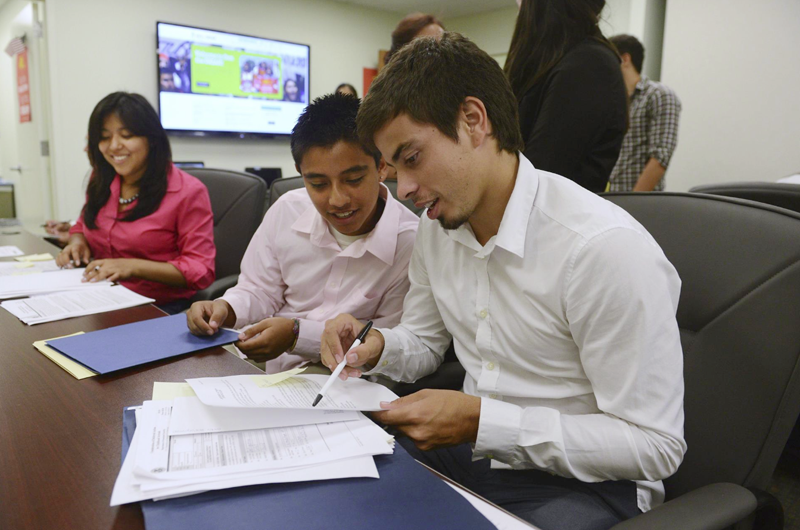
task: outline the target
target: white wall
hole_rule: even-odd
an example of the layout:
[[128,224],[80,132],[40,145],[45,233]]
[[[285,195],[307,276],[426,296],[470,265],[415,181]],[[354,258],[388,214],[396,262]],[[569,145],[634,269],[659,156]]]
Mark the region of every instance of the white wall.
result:
[[518,9],[512,2],[512,7],[480,14],[442,20],[448,30],[459,33],[467,37],[503,65],[509,48],[516,21]]
[[[53,119],[53,168],[57,194],[57,217],[74,217],[84,202],[80,185],[89,166],[83,150],[88,118],[95,104],[109,92],[123,90],[141,93],[152,103],[156,103],[156,63],[155,22],[159,20],[309,44],[311,48],[311,96],[315,97],[334,90],[340,82],[350,82],[358,88],[362,87],[362,67],[376,67],[378,48],[388,49],[391,32],[399,18],[397,14],[323,0],[186,0],[174,1],[152,0],[121,1],[117,0],[46,0],[50,52]],[[193,138],[175,138],[171,140],[174,160],[202,160],[208,166],[242,171],[247,166],[281,167],[285,176],[296,175],[287,139],[254,140]]]
[[17,156],[16,124],[19,119],[16,86],[16,65],[14,57],[10,57],[2,51],[11,39],[17,36],[11,29],[12,21],[28,3],[24,0],[12,0],[0,6],[0,177],[10,181],[16,181],[16,175],[8,171],[10,166],[16,164]]
[[668,172],[668,186],[671,191],[684,191],[698,184],[732,181],[763,180],[773,181],[790,173],[800,171],[800,18],[800,3],[796,0],[763,0],[756,2],[745,0],[668,0],[667,5],[662,80],[676,91],[683,104],[678,146]]

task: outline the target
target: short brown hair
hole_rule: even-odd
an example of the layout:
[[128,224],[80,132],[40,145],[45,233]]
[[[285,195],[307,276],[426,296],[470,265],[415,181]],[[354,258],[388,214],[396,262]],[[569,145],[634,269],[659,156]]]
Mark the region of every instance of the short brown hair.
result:
[[438,19],[431,15],[418,12],[410,14],[401,20],[391,35],[392,39],[392,44],[390,50],[386,53],[384,61],[388,62],[393,55],[403,47],[412,41],[424,28],[434,23],[444,29],[444,26]]
[[468,39],[456,33],[446,33],[440,40],[429,37],[417,39],[401,50],[375,79],[363,101],[357,117],[357,128],[363,144],[374,146],[374,134],[402,112],[417,122],[435,125],[441,133],[458,142],[457,122],[461,106],[467,97],[475,97],[484,103],[492,129],[492,136],[498,141],[498,148],[515,154],[525,147],[519,127],[517,103],[509,83],[497,62]]

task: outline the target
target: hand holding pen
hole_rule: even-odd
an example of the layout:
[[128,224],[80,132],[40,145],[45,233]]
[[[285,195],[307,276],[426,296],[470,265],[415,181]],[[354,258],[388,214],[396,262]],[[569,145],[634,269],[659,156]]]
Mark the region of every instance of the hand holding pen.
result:
[[370,319],[363,328],[354,341],[339,363],[332,372],[332,374],[323,386],[319,393],[316,397],[312,405],[315,407],[320,401],[331,386],[343,371],[348,362],[348,354],[362,344],[371,328],[372,328],[373,323]]

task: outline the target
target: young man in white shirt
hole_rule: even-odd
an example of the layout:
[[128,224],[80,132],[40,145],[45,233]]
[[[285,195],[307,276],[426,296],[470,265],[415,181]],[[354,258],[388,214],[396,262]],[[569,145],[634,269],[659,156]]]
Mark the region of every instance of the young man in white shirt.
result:
[[292,132],[291,147],[297,169],[304,178],[305,188],[286,193],[268,210],[261,225],[254,235],[243,258],[238,283],[218,300],[195,302],[187,314],[189,329],[197,335],[214,334],[222,327],[240,327],[255,324],[242,332],[236,346],[253,361],[265,363],[265,372],[274,373],[319,360],[320,337],[326,320],[342,312],[349,312],[389,327],[399,323],[404,297],[408,289],[407,269],[419,218],[392,197],[380,180],[386,166],[378,151],[359,142],[355,121],[360,102],[352,96],[336,94],[320,97],[306,108]]
[[[393,329],[373,328],[363,344],[348,354],[344,379],[365,372],[410,382],[437,370],[451,337],[466,373],[463,392],[427,389],[387,404],[373,417],[407,435],[401,442],[419,459],[544,530],[605,529],[664,501],[662,480],[675,472],[684,456],[682,351],[675,314],[681,286],[677,273],[648,232],[625,211],[560,176],[535,169],[523,155],[514,96],[497,63],[464,37],[448,33],[441,40],[419,39],[398,53],[373,83],[358,115],[358,130],[366,142],[373,141],[398,175],[398,196],[429,207],[421,221],[409,269],[410,287],[401,324]],[[321,349],[323,364],[336,365],[363,324],[349,314],[327,321]]]

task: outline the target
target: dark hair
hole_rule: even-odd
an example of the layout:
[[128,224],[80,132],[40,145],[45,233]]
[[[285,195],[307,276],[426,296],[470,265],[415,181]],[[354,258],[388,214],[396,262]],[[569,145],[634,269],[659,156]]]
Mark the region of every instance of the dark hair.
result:
[[354,97],[358,98],[358,94],[357,91],[354,86],[348,83],[342,83],[336,88],[335,92],[339,92],[342,88],[346,88],[349,89]]
[[462,104],[471,95],[484,103],[492,129],[492,135],[498,143],[498,148],[515,154],[525,147],[519,125],[517,102],[509,84],[497,62],[468,39],[456,33],[446,33],[439,41],[430,37],[417,39],[401,50],[374,80],[362,103],[357,122],[362,141],[374,148],[374,134],[391,120],[404,113],[417,122],[434,125],[442,134],[458,142],[457,123]]
[[630,55],[632,64],[637,72],[641,74],[644,57],[644,48],[641,42],[635,37],[630,35],[622,34],[611,37],[609,40],[616,48],[620,56],[626,53]]
[[380,164],[381,154],[377,150],[367,148],[359,139],[356,127],[356,118],[360,104],[358,99],[348,94],[332,93],[315,99],[301,114],[291,134],[291,152],[295,162],[299,167],[306,152],[313,147],[331,147],[340,141],[351,143],[360,147],[375,160],[376,166]]
[[426,27],[432,24],[435,24],[445,29],[444,26],[438,19],[431,15],[417,12],[408,15],[399,22],[392,34],[392,43],[390,49],[386,54],[384,60],[387,64],[391,57],[400,49],[409,43]]
[[169,140],[156,112],[143,96],[133,93],[115,92],[102,99],[95,107],[89,120],[88,131],[88,153],[93,172],[87,187],[87,200],[83,210],[84,223],[91,229],[96,229],[96,218],[99,211],[107,202],[110,196],[110,186],[117,173],[100,151],[99,146],[105,121],[108,116],[115,114],[132,135],[146,138],[148,142],[148,152],[145,171],[139,182],[139,198],[135,205],[119,220],[127,222],[133,221],[151,214],[157,210],[167,190],[167,177],[171,164],[172,158]]
[[613,47],[603,35],[598,25],[600,14],[605,4],[605,0],[522,0],[504,69],[518,100],[533,86],[540,81],[574,46],[588,38],[593,38],[605,44],[616,53]]

